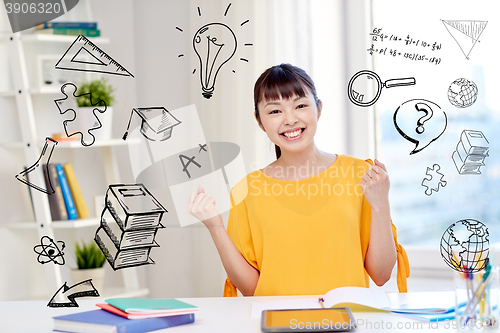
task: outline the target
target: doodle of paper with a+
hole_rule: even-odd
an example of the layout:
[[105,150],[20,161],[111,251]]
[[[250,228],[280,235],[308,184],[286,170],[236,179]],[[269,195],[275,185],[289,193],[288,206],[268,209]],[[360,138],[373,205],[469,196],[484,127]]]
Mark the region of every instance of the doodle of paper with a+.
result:
[[[61,88],[61,92],[66,96],[63,98],[55,100],[55,102],[59,110],[60,114],[66,114],[73,117],[72,118],[63,120],[63,125],[67,136],[69,137],[80,134],[81,138],[81,144],[84,146],[90,146],[95,142],[95,138],[92,132],[102,127],[102,125],[97,114],[104,113],[107,109],[106,103],[102,100],[100,100],[95,103],[92,102],[92,94],[91,92],[84,94],[76,95],[77,88],[75,84],[71,83],[66,83]],[[86,112],[92,112],[95,120],[90,128],[81,129],[75,121],[78,116],[76,109],[74,107],[74,101],[69,100],[69,96],[78,97],[88,95],[93,107],[92,109],[88,108],[82,109]]]

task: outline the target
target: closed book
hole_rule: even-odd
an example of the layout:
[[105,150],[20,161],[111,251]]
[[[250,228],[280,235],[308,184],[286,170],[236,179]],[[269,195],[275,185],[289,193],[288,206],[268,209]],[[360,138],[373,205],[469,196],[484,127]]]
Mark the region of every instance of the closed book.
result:
[[88,333],[102,332],[137,333],[148,332],[161,329],[190,323],[194,323],[194,314],[186,314],[182,315],[142,319],[132,320],[119,316],[104,310],[99,309],[90,311],[54,317],[54,330],[57,331],[81,333]]
[[479,171],[480,167],[484,164],[470,163],[466,163],[462,161],[459,155],[455,150],[452,155],[452,158],[456,167],[458,172],[461,174],[478,174],[482,173]]
[[76,36],[80,35],[88,37],[99,37],[100,35],[100,30],[98,29],[83,29],[75,28],[77,29],[69,28],[50,28],[48,29],[42,29],[36,30],[35,29],[34,34],[42,34],[63,35],[67,35]]
[[97,22],[47,22],[38,25],[34,28],[37,29],[60,28],[69,28],[90,29],[97,29]]
[[117,243],[117,248],[121,250],[132,248],[145,247],[156,247],[158,246],[154,239],[159,228],[147,229],[139,229],[123,231],[118,223],[114,220],[109,212],[108,206],[106,207],[101,217],[101,226],[112,239],[116,239]]
[[[61,214],[58,207],[57,197],[56,197],[55,193],[48,195],[49,204],[51,215],[52,222],[53,221],[62,219]],[[46,185],[47,190],[48,189],[52,186],[50,181],[49,179],[49,175],[48,166],[44,165],[43,170],[44,177]]]
[[56,168],[58,177],[62,192],[66,209],[68,216],[68,220],[78,219],[78,215],[76,209],[70,189],[68,183],[65,173],[61,164],[56,164]]
[[469,154],[465,160],[464,163],[467,165],[481,166],[485,165],[484,162],[484,161],[487,156],[482,155],[470,154]]
[[90,214],[79,185],[77,180],[73,169],[71,163],[65,163],[63,166],[64,172],[66,176],[68,183],[74,202],[77,212],[79,218],[87,218]]
[[157,317],[173,316],[185,314],[189,314],[199,312],[199,309],[197,308],[194,310],[179,310],[171,312],[149,312],[145,311],[138,313],[129,313],[124,311],[109,304],[105,303],[99,303],[95,305],[102,309],[107,311],[121,316],[132,320]]
[[195,306],[190,304],[173,298],[111,298],[105,300],[105,302],[128,313],[140,314],[143,313],[174,313],[178,311],[188,311],[197,312],[200,310]]
[[124,184],[118,184],[116,185],[110,185],[106,193],[105,202],[113,217],[120,226],[122,230],[149,229],[160,227],[160,221],[163,215],[167,211],[149,192],[142,184],[134,184],[130,185]]
[[154,264],[154,261],[148,256],[152,247],[145,247],[122,250],[119,249],[119,240],[113,235],[109,235],[101,225],[97,230],[94,239],[102,251],[113,270],[122,269],[122,268],[139,266],[149,264]]
[[457,145],[456,151],[459,155],[463,163],[471,163],[479,165],[484,165],[483,161],[484,161],[487,156],[487,155],[472,154],[468,154],[465,149],[463,144],[461,140]]
[[478,131],[470,130],[464,130],[461,135],[461,140],[467,154],[472,154],[488,156],[489,147],[489,143],[482,132]]
[[[49,196],[49,203],[51,211],[52,220],[67,220],[68,216],[60,183],[55,164],[47,164],[48,176],[49,174],[51,184],[55,192]],[[50,205],[51,200],[55,202],[54,207],[54,213],[52,210],[53,205]]]

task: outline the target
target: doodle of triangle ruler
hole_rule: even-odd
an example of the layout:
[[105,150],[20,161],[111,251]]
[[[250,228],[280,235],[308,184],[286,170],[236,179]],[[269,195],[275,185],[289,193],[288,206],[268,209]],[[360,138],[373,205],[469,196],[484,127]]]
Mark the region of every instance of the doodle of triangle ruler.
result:
[[449,20],[442,20],[445,27],[450,34],[455,40],[458,45],[467,59],[469,59],[469,55],[479,39],[480,36],[484,30],[488,22],[489,21],[485,21]]
[[135,77],[117,62],[93,43],[87,38],[81,35],[79,35],[67,50],[55,66],[56,69],[60,69],[81,71],[103,73]]

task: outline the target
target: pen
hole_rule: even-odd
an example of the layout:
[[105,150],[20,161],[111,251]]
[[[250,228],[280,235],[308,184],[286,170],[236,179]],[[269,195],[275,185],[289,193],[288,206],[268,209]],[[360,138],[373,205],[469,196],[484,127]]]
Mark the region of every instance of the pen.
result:
[[318,300],[321,305],[322,308],[326,308],[324,306],[324,299],[323,298],[319,298]]
[[463,313],[468,316],[470,312],[475,312],[475,308],[484,294],[486,290],[486,287],[489,286],[491,280],[490,273],[491,269],[491,265],[487,265],[485,272],[482,278],[483,280],[476,290],[473,294],[474,295],[474,299],[469,302],[468,303]]
[[[484,311],[484,307],[486,292],[482,295],[482,296],[479,301],[479,317],[482,322],[484,319],[483,315]],[[478,275],[476,275],[476,280],[478,285],[480,285],[481,281],[481,277]]]

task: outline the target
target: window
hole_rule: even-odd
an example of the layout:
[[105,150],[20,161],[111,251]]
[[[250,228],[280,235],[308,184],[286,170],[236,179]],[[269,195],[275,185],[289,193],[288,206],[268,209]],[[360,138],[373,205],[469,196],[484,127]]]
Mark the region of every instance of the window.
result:
[[[468,6],[460,11],[449,9],[455,4],[450,1],[428,2],[372,1],[373,28],[382,29],[377,33],[386,36],[370,42],[374,49],[372,57],[375,71],[383,82],[390,79],[415,77],[416,85],[382,88],[379,100],[375,105],[377,117],[377,143],[378,155],[388,168],[391,181],[390,199],[392,217],[398,228],[399,241],[406,245],[423,245],[438,248],[441,236],[452,223],[464,219],[475,219],[485,224],[489,231],[491,244],[500,238],[500,150],[499,146],[500,112],[497,97],[500,90],[498,57],[496,52],[498,31],[494,25],[486,22],[491,13],[500,11],[498,2],[487,1]],[[418,152],[410,154],[415,148],[415,144],[404,138],[396,128],[395,121],[407,136],[417,139],[426,137],[416,133],[419,118],[424,123],[423,129],[437,139]],[[425,173],[439,165],[441,175],[429,171],[433,178],[430,183],[437,187],[437,178],[444,181],[437,191],[428,191],[422,184],[424,178],[432,178]],[[472,81],[477,87],[477,100],[469,107],[456,107],[450,100],[459,104],[474,98],[474,87]],[[457,149],[465,161],[451,158]],[[446,114],[446,126],[443,133],[443,121],[439,109]],[[426,104],[423,100],[435,111],[431,114],[423,110]],[[488,153],[481,152],[480,148],[474,149],[469,146],[488,148]],[[450,22],[463,19],[479,21]],[[471,94],[460,97],[461,92]]]

